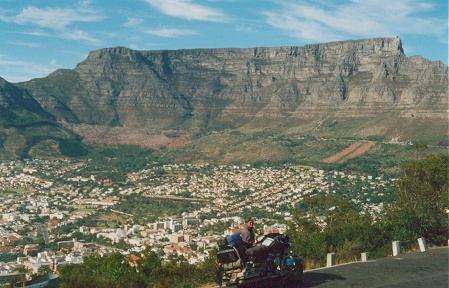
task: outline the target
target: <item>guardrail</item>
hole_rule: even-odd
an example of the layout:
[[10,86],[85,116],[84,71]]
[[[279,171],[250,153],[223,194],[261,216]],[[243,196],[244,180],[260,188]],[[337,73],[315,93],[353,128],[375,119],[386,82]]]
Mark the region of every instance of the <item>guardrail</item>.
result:
[[[399,241],[393,241],[392,244],[392,255],[395,256],[401,254],[401,242]],[[327,257],[326,267],[331,267],[336,265],[336,254],[334,253],[329,253],[328,252]],[[428,250],[428,248],[426,240],[424,237],[420,237],[422,238],[417,239],[420,249],[421,252],[424,252]],[[371,255],[367,252],[363,252],[362,254],[361,252],[361,262],[365,262],[369,260],[369,255]],[[449,241],[448,239],[448,243],[449,245]]]

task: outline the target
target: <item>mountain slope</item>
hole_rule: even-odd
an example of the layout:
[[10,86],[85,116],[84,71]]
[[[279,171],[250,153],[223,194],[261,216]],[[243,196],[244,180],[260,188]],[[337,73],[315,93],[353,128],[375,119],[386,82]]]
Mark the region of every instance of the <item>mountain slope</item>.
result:
[[441,62],[431,62],[421,57],[405,57],[400,38],[378,38],[361,40],[333,42],[300,47],[199,49],[168,51],[137,51],[122,47],[108,48],[93,51],[73,70],[58,70],[46,77],[16,84],[28,91],[48,113],[53,115],[68,128],[83,136],[85,142],[94,144],[125,143],[156,147],[182,144],[200,136],[234,130],[247,133],[270,129],[279,134],[299,136],[362,138],[377,136],[411,141],[416,140],[438,143],[447,137],[448,67]]
[[29,94],[27,90],[20,88],[0,78],[0,156],[5,157],[12,155],[28,156],[30,149],[35,145],[43,141],[50,139],[54,139],[65,140],[77,138],[75,134],[65,129],[56,121],[56,117],[44,110],[36,100]]
[[9,83],[0,77],[0,125],[5,126],[13,125],[11,126],[25,125],[40,121],[51,121],[56,119],[53,116],[45,111],[34,98],[29,95],[27,91],[19,88]]

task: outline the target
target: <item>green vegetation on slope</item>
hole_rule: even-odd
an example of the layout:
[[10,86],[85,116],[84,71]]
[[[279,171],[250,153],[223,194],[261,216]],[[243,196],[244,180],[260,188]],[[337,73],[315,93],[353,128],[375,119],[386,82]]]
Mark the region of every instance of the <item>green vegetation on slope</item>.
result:
[[214,251],[200,266],[190,265],[183,261],[174,261],[163,264],[158,256],[148,248],[137,254],[139,258],[135,266],[131,266],[129,262],[120,253],[116,252],[106,257],[102,257],[96,254],[84,258],[84,263],[80,265],[69,264],[63,267],[60,272],[60,288],[66,288],[91,287],[127,287],[131,288],[138,287],[148,287],[195,288],[204,283],[212,282],[215,269],[214,260]]
[[[308,267],[319,267],[325,264],[326,253],[336,252],[337,261],[343,262],[360,257],[360,252],[368,252],[375,257],[388,256],[391,249],[391,241],[399,240],[404,250],[410,250],[416,248],[418,238],[425,237],[429,244],[437,246],[446,245],[449,234],[448,230],[449,222],[446,211],[449,207],[449,155],[431,155],[425,159],[401,165],[402,175],[394,185],[395,198],[388,208],[385,216],[374,220],[370,215],[360,214],[353,203],[348,201],[337,199],[332,196],[322,196],[304,199],[306,210],[296,212],[294,221],[290,223],[288,233],[291,237],[295,252],[303,256]],[[328,211],[325,222],[329,225],[323,226],[318,215],[322,215],[322,211]],[[312,218],[305,218],[304,214],[310,214]]]

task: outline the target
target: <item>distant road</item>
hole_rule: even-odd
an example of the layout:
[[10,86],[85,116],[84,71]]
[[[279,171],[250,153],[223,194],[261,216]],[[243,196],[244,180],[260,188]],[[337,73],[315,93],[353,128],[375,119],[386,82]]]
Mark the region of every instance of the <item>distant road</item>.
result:
[[251,286],[251,288],[306,288],[310,287],[325,288],[329,287],[336,288],[358,287],[367,288],[441,288],[449,288],[449,249],[446,247],[431,249],[425,252],[419,252],[408,254],[401,254],[395,257],[388,257],[372,260],[365,262],[358,262],[335,266],[328,268],[323,268],[305,271],[302,279],[299,284],[280,283],[275,281],[268,283],[260,283],[256,286]]
[[190,198],[178,196],[162,196],[156,195],[142,194],[143,197],[154,198],[158,199],[162,199],[167,200],[167,199],[176,200],[180,200],[194,202],[199,201],[197,202],[207,201],[211,201],[210,199],[200,198]]

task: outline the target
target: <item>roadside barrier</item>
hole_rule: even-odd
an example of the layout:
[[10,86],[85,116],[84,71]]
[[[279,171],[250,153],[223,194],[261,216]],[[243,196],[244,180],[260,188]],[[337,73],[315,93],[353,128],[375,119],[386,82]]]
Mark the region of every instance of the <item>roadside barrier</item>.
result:
[[[399,241],[393,241],[392,244],[392,255],[395,256],[401,254],[401,242]],[[326,267],[331,267],[336,265],[336,262],[335,253],[327,253],[327,258]],[[428,248],[426,240],[424,237],[422,237],[418,239],[417,238],[421,253],[422,252],[424,252],[428,250]],[[369,259],[370,255],[371,254],[367,252],[363,252],[362,254],[361,252],[361,262],[367,262]],[[448,242],[449,244],[449,239]]]
[[393,256],[397,256],[397,255],[401,254],[401,242],[399,241],[393,241],[392,244]]
[[426,239],[423,237],[422,237],[418,239],[418,242],[421,252],[423,252],[427,251],[428,247],[427,246]]
[[335,266],[336,262],[335,257],[335,253],[328,253],[327,256],[327,263],[326,267],[328,267]]

